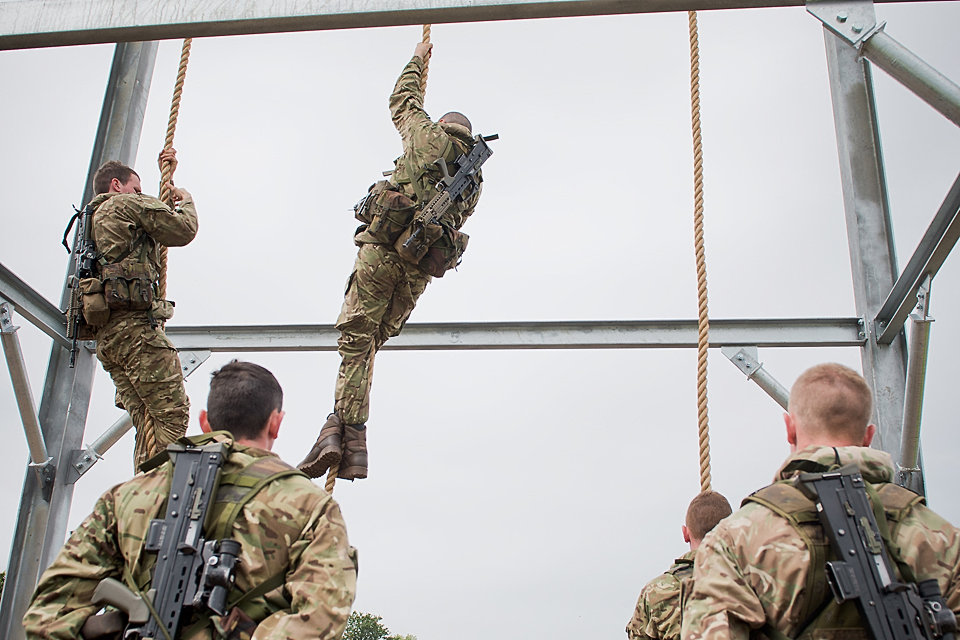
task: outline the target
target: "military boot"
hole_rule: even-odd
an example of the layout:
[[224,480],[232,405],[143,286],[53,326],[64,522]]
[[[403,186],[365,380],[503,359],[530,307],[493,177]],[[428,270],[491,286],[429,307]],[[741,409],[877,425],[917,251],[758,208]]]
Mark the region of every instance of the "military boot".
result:
[[344,425],[343,432],[343,452],[337,477],[350,480],[367,478],[367,472],[368,458],[366,446],[366,428],[364,424],[357,425]]
[[344,426],[339,416],[335,413],[330,413],[322,428],[316,443],[303,461],[296,467],[312,478],[322,477],[329,467],[341,461],[341,443]]

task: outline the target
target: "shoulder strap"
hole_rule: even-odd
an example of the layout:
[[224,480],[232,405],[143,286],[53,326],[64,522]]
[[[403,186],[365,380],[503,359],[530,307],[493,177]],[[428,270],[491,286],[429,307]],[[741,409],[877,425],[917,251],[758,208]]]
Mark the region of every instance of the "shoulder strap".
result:
[[[432,166],[412,167],[405,162],[405,167],[409,181],[417,196],[418,204],[422,206],[426,204],[423,191],[420,186],[419,179],[423,174],[431,170]],[[447,134],[447,141],[443,151],[439,156],[445,159],[454,147],[453,138]]]
[[[244,507],[265,487],[272,482],[281,478],[298,475],[306,477],[304,473],[275,458],[266,457],[258,459],[237,473],[224,474],[221,479],[220,489],[217,495],[215,509],[223,505],[216,522],[212,537],[219,540],[229,536],[235,522]],[[244,493],[241,489],[248,489]]]
[[[754,502],[762,505],[788,520],[803,541],[810,554],[810,569],[807,573],[805,591],[807,595],[805,605],[798,619],[805,620],[810,618],[823,600],[822,594],[829,592],[826,582],[825,568],[830,545],[825,541],[815,542],[802,525],[819,524],[819,519],[814,502],[808,498],[789,481],[781,481],[762,489],[747,497],[742,503]],[[772,640],[784,640],[767,633]]]

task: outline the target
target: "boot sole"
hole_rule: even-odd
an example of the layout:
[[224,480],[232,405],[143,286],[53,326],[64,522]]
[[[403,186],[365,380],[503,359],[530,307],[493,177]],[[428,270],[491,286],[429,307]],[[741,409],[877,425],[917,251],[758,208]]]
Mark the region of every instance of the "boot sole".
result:
[[363,479],[367,479],[367,468],[365,467],[353,466],[355,467],[347,467],[339,470],[337,478],[346,480]]
[[332,466],[339,463],[341,459],[341,452],[334,447],[327,447],[321,451],[320,455],[312,462],[308,464],[301,464],[298,469],[314,479],[321,477]]

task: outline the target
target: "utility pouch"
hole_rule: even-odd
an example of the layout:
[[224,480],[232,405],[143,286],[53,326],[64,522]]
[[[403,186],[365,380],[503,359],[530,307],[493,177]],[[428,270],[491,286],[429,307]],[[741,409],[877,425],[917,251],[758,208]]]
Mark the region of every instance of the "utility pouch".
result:
[[115,263],[106,265],[101,268],[104,295],[109,308],[116,311],[141,311],[151,309],[153,302],[153,278],[147,265],[143,263]]
[[430,245],[417,265],[421,271],[435,277],[442,277],[445,272],[459,265],[463,254],[466,249],[469,238],[467,234],[444,226],[442,235]]
[[394,246],[399,255],[406,261],[418,265],[427,253],[433,243],[440,239],[444,233],[444,228],[438,224],[432,223],[425,225],[418,223],[411,225],[400,234],[396,241]]
[[218,636],[226,640],[250,640],[257,629],[257,623],[253,620],[239,607],[233,607],[226,616],[214,618],[214,626]]
[[87,324],[93,327],[98,327],[104,325],[109,320],[110,310],[103,292],[104,287],[99,278],[85,278],[79,281],[79,287],[82,298],[83,312],[84,319]]
[[371,221],[367,233],[386,244],[394,243],[397,239],[410,225],[416,212],[416,203],[410,198],[398,190],[396,186],[387,183],[388,187],[377,196],[370,209]]
[[381,180],[371,185],[368,189],[368,193],[354,207],[355,218],[362,223],[369,225],[373,219],[372,208],[379,195],[385,190],[391,187],[391,183],[385,180]]

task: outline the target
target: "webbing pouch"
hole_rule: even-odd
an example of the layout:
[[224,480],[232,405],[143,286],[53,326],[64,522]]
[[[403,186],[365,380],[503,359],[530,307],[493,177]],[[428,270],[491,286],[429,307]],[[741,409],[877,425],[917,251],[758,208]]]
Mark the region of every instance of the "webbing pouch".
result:
[[416,212],[416,203],[410,198],[395,188],[387,189],[378,195],[370,209],[370,225],[366,232],[385,244],[394,243],[410,225]]
[[435,277],[441,277],[449,270],[459,265],[470,237],[466,234],[448,227],[443,227],[443,234],[431,244],[417,265],[421,271]]
[[395,241],[394,247],[402,259],[410,263],[420,266],[420,262],[426,255],[433,244],[443,236],[444,228],[438,224],[431,223],[424,226],[422,223],[417,222],[406,228]]
[[152,306],[154,300],[153,289],[153,278],[148,265],[143,262],[106,264],[101,267],[101,273],[103,285],[103,294],[110,309],[117,311],[138,311],[149,310]]
[[79,288],[82,299],[83,317],[87,324],[94,327],[102,326],[109,320],[110,310],[103,292],[103,285],[99,278],[92,277],[90,278],[85,278],[79,281]]

